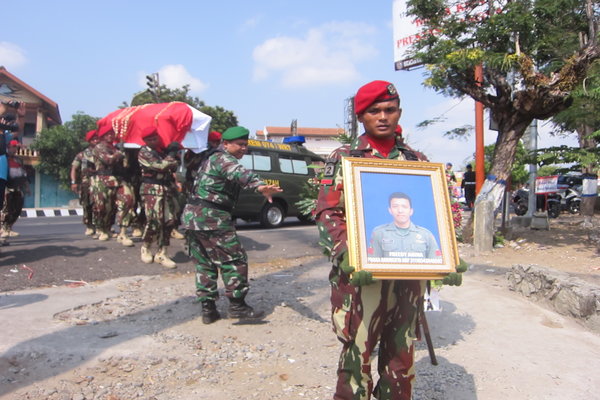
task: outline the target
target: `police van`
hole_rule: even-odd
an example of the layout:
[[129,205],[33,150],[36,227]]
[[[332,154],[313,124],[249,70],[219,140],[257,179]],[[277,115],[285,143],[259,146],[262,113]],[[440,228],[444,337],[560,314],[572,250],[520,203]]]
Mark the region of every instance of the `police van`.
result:
[[257,173],[265,183],[281,186],[283,192],[274,194],[272,203],[268,202],[264,196],[254,190],[242,190],[233,212],[233,217],[249,221],[259,221],[263,227],[272,228],[280,226],[286,217],[291,216],[296,217],[302,221],[308,221],[309,218],[301,214],[295,204],[301,199],[301,194],[307,181],[315,176],[315,168],[308,167],[314,165],[322,165],[324,161],[322,157],[302,146],[303,137],[292,137],[284,143],[277,143],[253,139],[249,139],[247,152],[239,162],[246,168],[250,169]]

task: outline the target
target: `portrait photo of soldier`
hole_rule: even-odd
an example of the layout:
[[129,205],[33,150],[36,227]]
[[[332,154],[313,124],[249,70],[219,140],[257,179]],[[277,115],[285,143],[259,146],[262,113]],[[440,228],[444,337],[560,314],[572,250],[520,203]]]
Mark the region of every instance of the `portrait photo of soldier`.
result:
[[369,257],[388,258],[407,258],[411,260],[428,259],[441,259],[441,252],[434,234],[427,228],[417,225],[411,220],[414,213],[413,203],[410,197],[406,193],[400,192],[392,192],[388,198],[388,212],[392,218],[392,222],[380,225],[374,228],[371,237],[368,250]]

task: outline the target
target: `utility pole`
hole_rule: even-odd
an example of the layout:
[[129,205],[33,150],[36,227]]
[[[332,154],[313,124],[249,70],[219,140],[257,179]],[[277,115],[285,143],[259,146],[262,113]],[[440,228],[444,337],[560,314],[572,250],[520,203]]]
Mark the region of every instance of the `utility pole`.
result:
[[[537,175],[537,163],[533,162],[535,163],[529,165],[529,180],[528,182],[529,186],[528,209],[525,217],[533,217],[533,215],[537,210],[537,197],[535,193],[535,186]],[[537,119],[534,119],[531,123],[528,129],[528,135],[529,139],[526,144],[527,144],[527,149],[531,154],[535,154],[537,151],[537,138],[538,134],[537,129]]]
[[358,127],[358,122],[356,116],[354,112],[354,97],[349,97],[351,98],[346,99],[345,114],[345,124],[344,122],[346,133],[349,137],[353,139],[357,137]]
[[290,127],[291,132],[291,136],[297,136],[297,119],[293,119],[291,123],[291,129]]

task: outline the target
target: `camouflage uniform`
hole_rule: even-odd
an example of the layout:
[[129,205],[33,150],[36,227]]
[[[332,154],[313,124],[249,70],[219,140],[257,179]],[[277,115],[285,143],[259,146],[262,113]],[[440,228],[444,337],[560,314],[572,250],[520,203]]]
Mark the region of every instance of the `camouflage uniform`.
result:
[[14,223],[16,222],[20,215],[24,204],[24,191],[28,186],[27,175],[20,157],[12,156],[8,155],[9,174],[5,192],[5,199],[4,204],[1,210],[0,221],[1,219],[1,227],[4,232],[10,232]]
[[441,254],[435,238],[431,232],[427,229],[416,225],[411,222],[409,227],[405,229],[399,228],[393,222],[378,226],[373,231],[369,249],[369,256],[378,257],[399,257],[393,253],[411,253],[410,257],[435,258],[440,258]]
[[138,159],[141,170],[141,177],[140,195],[145,208],[146,224],[142,238],[144,245],[149,248],[156,241],[161,248],[169,246],[171,230],[177,225],[176,217],[178,210],[178,206],[175,195],[176,191],[175,181],[173,176],[178,164],[177,160],[145,145],[139,150]]
[[253,172],[244,168],[234,156],[219,148],[211,153],[200,167],[190,198],[183,211],[182,224],[186,232],[190,254],[196,260],[196,283],[197,295],[200,301],[214,301],[218,298],[217,281],[219,269],[224,283],[226,296],[230,299],[244,299],[249,289],[247,256],[237,235],[231,213],[242,188],[257,188],[265,183]]
[[138,164],[131,161],[132,154],[131,150],[126,150],[124,154],[125,158],[121,162],[116,165],[115,174],[118,177],[120,184],[117,190],[116,199],[116,221],[117,225],[123,228],[129,227],[136,216],[135,204],[136,200],[133,183],[135,175],[139,175]]
[[77,175],[79,202],[83,210],[83,223],[87,228],[94,229],[95,225],[93,210],[93,201],[91,183],[92,178],[95,173],[95,166],[93,160],[92,147],[88,147],[81,152],[77,154],[72,163],[72,167],[74,167]]
[[[347,249],[347,239],[341,158],[347,156],[357,157],[417,160],[423,158],[404,144],[401,138],[397,137],[396,145],[386,157],[370,146],[364,134],[351,143],[334,151],[327,161],[325,175],[320,189],[316,211],[321,244],[329,255],[334,264],[329,276],[331,287],[332,321],[334,331],[343,344],[338,367],[338,379],[334,399],[369,399],[372,393],[378,400],[393,399],[410,399],[414,377],[413,362],[414,351],[413,342],[417,330],[418,306],[426,282],[414,280],[378,280],[367,286],[356,286],[350,283],[350,277],[337,266]],[[371,374],[371,356],[379,343],[378,362],[379,381],[374,389]]]
[[124,154],[111,144],[101,141],[92,149],[93,160],[96,167],[96,173],[92,181],[93,189],[93,207],[97,228],[102,232],[109,233],[114,222],[116,207],[116,201],[117,191],[120,185],[120,180],[115,175],[114,170],[116,166],[123,158]]

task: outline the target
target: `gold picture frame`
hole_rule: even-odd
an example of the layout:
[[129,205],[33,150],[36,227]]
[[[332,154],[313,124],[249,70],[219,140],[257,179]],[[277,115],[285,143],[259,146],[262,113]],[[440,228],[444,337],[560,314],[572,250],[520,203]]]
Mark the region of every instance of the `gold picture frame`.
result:
[[436,163],[368,158],[344,157],[342,161],[348,239],[349,262],[358,270],[368,270],[378,279],[439,279],[456,270],[459,260],[448,188],[443,164]]

